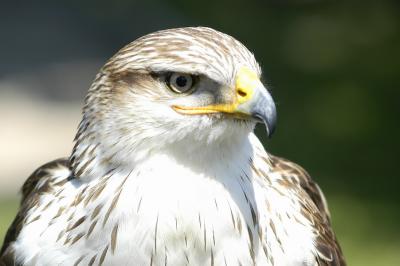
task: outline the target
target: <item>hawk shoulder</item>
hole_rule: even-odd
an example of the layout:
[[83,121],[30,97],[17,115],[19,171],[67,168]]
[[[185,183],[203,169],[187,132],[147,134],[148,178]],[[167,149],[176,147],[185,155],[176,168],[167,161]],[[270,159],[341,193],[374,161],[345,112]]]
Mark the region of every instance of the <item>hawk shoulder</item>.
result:
[[316,259],[318,265],[346,265],[344,259],[343,254],[332,228],[330,219],[330,215],[326,200],[322,192],[317,183],[313,181],[308,173],[300,166],[286,159],[271,155],[270,155],[269,159],[271,167],[271,171],[277,174],[281,177],[278,182],[284,187],[293,191],[296,193],[301,207],[301,211],[303,216],[310,221],[315,231],[316,239],[315,237]]
[[11,244],[17,239],[20,232],[26,222],[28,213],[33,207],[37,205],[41,195],[52,192],[54,187],[62,185],[61,183],[67,182],[67,180],[59,181],[55,183],[53,172],[55,170],[69,170],[69,161],[65,158],[61,158],[45,164],[34,171],[25,182],[22,187],[21,192],[22,196],[19,210],[7,232],[0,253],[0,265],[18,265],[15,260],[14,251]]

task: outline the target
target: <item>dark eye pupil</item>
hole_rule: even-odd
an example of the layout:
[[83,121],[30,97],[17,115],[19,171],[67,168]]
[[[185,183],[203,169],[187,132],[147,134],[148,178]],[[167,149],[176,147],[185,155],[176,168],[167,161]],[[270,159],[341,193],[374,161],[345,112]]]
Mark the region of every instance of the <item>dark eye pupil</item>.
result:
[[187,83],[187,78],[183,76],[179,76],[178,78],[177,76],[176,83],[179,87],[185,87]]

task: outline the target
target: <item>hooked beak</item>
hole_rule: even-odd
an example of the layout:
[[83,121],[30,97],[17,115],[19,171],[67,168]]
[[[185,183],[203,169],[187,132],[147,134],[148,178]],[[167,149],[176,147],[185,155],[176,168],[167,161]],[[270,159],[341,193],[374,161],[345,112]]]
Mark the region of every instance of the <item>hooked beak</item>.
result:
[[218,103],[211,105],[195,107],[181,106],[175,105],[171,107],[176,111],[183,114],[197,115],[198,114],[225,113],[230,114],[243,119],[251,118],[264,123],[267,130],[268,137],[271,137],[275,129],[276,121],[276,109],[274,101],[269,93],[263,85],[255,72],[246,67],[242,67],[237,74],[236,81],[234,99],[229,103]]

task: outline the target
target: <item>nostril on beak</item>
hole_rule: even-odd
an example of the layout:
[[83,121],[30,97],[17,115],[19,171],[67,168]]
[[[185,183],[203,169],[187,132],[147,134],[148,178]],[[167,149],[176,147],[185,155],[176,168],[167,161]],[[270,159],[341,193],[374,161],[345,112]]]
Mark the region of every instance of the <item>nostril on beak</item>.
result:
[[241,97],[246,97],[247,95],[247,93],[243,90],[239,88],[238,90],[237,88],[237,94]]

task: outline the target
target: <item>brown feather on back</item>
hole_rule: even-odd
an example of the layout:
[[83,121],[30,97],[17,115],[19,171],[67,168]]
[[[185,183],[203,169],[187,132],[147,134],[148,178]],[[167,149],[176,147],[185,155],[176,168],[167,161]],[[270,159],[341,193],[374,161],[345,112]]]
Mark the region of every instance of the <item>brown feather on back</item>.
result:
[[50,171],[54,169],[66,168],[69,169],[68,159],[62,158],[50,162],[36,169],[25,182],[21,190],[22,194],[22,197],[19,211],[16,216],[6,234],[0,253],[0,265],[17,265],[14,256],[11,244],[16,240],[22,228],[26,222],[27,213],[35,206],[36,206],[41,195],[52,192],[55,186],[60,186],[69,180],[64,180],[61,182],[56,183],[52,180]]
[[270,162],[273,172],[278,172],[282,176],[281,185],[295,190],[300,194],[302,209],[302,214],[314,225],[317,236],[315,240],[315,246],[317,250],[316,258],[318,265],[346,265],[343,254],[331,226],[330,216],[327,204],[324,196],[318,185],[314,182],[306,171],[300,166],[288,160],[276,156],[270,155]]

